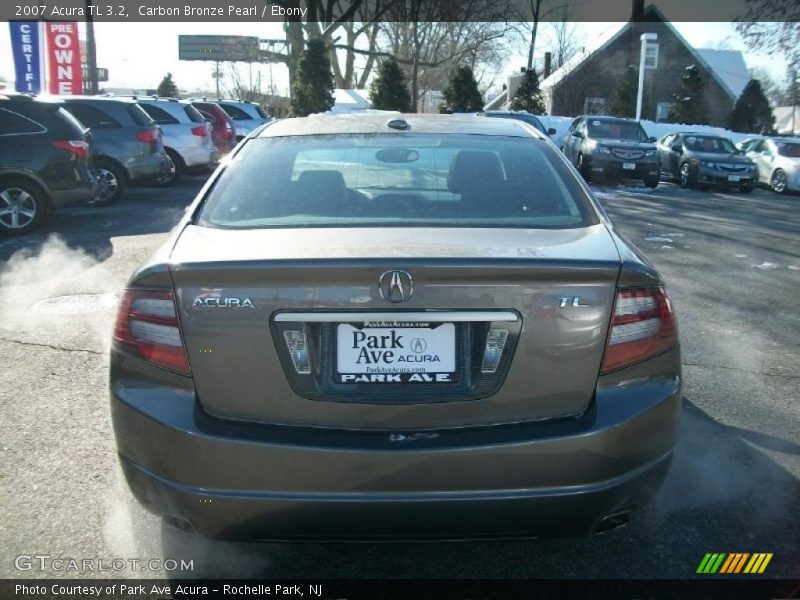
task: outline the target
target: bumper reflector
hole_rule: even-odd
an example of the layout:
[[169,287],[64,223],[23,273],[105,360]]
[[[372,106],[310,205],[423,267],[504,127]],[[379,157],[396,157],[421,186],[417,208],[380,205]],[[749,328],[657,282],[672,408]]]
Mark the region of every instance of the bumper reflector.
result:
[[495,373],[501,358],[508,336],[508,331],[504,329],[491,329],[487,336],[486,344],[481,369],[482,373]]
[[284,337],[295,371],[299,374],[310,374],[311,370],[306,338],[305,328],[297,330],[287,330],[283,332]]

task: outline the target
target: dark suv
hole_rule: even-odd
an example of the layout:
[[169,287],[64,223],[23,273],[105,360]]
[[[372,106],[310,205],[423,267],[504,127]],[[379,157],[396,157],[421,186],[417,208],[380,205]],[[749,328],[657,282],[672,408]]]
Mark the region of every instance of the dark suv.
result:
[[90,202],[98,191],[98,183],[93,175],[90,137],[82,125],[64,109],[62,102],[37,100],[27,96],[0,96],[0,233],[15,235],[28,233],[40,225],[52,209],[72,204]]
[[94,162],[101,187],[95,204],[106,205],[116,202],[128,182],[147,182],[168,184],[174,181],[172,173],[176,166],[166,153],[163,145],[161,130],[149,115],[132,98],[86,97],[75,96],[64,98],[68,110],[91,131],[94,145]]
[[654,143],[656,139],[648,137],[638,120],[589,115],[576,118],[568,130],[562,149],[567,158],[572,162],[587,182],[596,176],[600,178],[642,180],[646,186],[655,188],[659,184],[660,170],[660,160]]

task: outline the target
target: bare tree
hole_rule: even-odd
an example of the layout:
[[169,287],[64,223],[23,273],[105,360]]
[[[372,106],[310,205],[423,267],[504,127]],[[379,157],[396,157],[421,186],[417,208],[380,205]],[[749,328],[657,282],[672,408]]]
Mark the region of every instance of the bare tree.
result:
[[582,46],[582,37],[576,25],[571,19],[573,15],[571,6],[568,1],[555,16],[558,20],[549,23],[550,42],[547,49],[552,53],[552,66],[553,70],[560,68],[577,54]]
[[736,20],[735,26],[748,48],[755,51],[772,54],[779,54],[785,57],[790,69],[797,71],[800,67],[800,13],[800,5],[794,0],[745,0],[747,10],[743,18]]

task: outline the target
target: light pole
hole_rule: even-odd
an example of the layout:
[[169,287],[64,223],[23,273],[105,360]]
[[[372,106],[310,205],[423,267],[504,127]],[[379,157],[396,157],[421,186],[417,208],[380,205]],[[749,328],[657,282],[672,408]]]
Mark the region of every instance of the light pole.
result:
[[646,49],[649,42],[655,42],[657,39],[657,34],[653,33],[645,33],[640,36],[641,43],[640,58],[638,85],[636,116],[637,121],[641,119],[643,93],[644,75],[646,59]]

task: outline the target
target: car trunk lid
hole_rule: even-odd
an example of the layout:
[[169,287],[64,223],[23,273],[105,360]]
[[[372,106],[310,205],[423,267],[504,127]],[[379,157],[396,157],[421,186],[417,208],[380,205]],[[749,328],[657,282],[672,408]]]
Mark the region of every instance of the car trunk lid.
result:
[[[208,412],[222,417],[280,424],[362,429],[435,429],[555,418],[582,413],[592,400],[603,354],[620,262],[616,247],[604,225],[562,230],[412,228],[223,230],[188,225],[178,240],[170,259],[182,328],[199,401]],[[353,356],[339,353],[339,344],[354,337],[379,341],[367,350],[373,353],[417,339],[436,347],[449,381],[343,382],[338,364],[353,366]],[[292,339],[284,333],[291,328],[305,332],[310,365],[309,374],[298,373],[292,356]],[[482,372],[494,328],[507,331],[508,338],[495,374]],[[414,281],[401,280],[407,300],[386,297],[392,281],[378,285],[382,275],[396,271],[408,274]],[[411,319],[423,329],[407,328]]]

